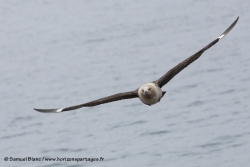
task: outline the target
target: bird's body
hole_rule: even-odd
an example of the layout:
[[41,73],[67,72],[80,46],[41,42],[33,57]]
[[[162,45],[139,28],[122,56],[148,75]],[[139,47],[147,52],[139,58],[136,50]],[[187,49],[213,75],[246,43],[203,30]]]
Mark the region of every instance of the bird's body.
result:
[[148,83],[142,86],[138,89],[138,95],[140,100],[145,104],[150,106],[154,104],[155,104],[160,101],[160,100],[163,96],[165,93],[164,91],[163,93],[161,89],[157,84],[153,83]]
[[171,80],[176,75],[190,64],[196,60],[208,49],[214,45],[230,32],[237,22],[239,18],[239,16],[221,35],[206,46],[197,52],[180,63],[171,69],[160,78],[150,83],[145,84],[139,88],[133,91],[125,92],[116,94],[109,96],[96,100],[86,103],[74,106],[64,108],[56,109],[34,109],[40,112],[49,113],[54,113],[73,110],[83,107],[90,107],[115,101],[121,100],[125,99],[138,98],[145,104],[150,106],[159,102],[166,92],[161,90],[161,88]]

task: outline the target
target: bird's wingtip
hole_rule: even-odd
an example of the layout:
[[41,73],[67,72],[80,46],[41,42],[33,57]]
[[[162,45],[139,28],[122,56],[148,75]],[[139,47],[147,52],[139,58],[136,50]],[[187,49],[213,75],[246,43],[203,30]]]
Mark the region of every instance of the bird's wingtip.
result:
[[55,113],[62,112],[64,108],[56,109],[42,109],[32,108],[35,110],[39,112],[46,113]]
[[226,36],[233,28],[236,24],[238,22],[239,16],[238,16],[236,20],[229,26],[229,28],[224,31],[218,38],[219,40]]

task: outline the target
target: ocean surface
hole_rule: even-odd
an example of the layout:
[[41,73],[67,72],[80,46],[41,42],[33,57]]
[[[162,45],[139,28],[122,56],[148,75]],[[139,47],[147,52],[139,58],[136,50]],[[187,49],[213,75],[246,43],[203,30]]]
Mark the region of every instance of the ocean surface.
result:
[[[42,0],[38,1],[28,0],[2,0],[0,4],[0,131],[0,166],[9,167],[25,166],[30,167],[80,167],[84,166],[111,167],[228,167],[247,167],[250,163],[250,25],[250,1],[242,0],[201,1],[191,0],[184,1],[148,0],[141,1],[137,0],[95,0]],[[37,112],[32,108],[60,108],[83,103],[116,93],[133,90],[148,82],[156,80],[174,66],[203,47],[216,38],[235,20],[240,15],[238,23],[228,35],[206,52],[196,61],[185,69],[162,88],[168,92],[160,102],[150,107],[141,103],[139,99],[125,100],[89,108],[83,108],[73,111],[55,114],[46,114]],[[70,158],[100,158],[104,161],[76,161]],[[36,158],[36,161],[25,160],[26,157]]]

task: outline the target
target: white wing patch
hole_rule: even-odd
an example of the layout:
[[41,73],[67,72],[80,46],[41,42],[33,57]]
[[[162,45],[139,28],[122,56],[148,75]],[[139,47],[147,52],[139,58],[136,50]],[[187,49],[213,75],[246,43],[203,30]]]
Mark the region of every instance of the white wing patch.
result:
[[55,109],[37,109],[35,108],[33,109],[39,112],[48,113],[56,113],[63,112],[61,111],[65,108]]

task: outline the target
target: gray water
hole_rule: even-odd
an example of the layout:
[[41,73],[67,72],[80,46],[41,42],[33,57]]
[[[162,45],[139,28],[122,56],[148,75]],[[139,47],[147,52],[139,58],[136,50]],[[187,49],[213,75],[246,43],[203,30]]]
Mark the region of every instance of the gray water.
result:
[[[176,167],[241,167],[250,166],[250,58],[249,54],[250,38],[250,1],[245,0],[199,1],[192,0],[184,1],[167,1],[163,0],[151,1],[128,0],[120,1],[113,0],[97,1],[84,0],[80,1],[55,0],[51,1],[13,0],[2,0],[0,4],[0,107],[0,151],[0,166],[52,167],[63,166],[70,167],[91,166],[114,167],[121,166],[163,167],[167,166]],[[33,108],[59,108],[83,103],[116,93],[133,90],[160,77],[171,68],[216,38],[235,20],[240,15],[239,22],[229,34],[209,50],[199,59],[179,74],[162,89],[168,91],[160,103],[150,107],[141,103],[139,99],[125,100],[89,108],[84,108],[73,111],[56,114],[45,114],[34,111]],[[63,161],[39,162],[18,162],[4,161],[4,157],[22,158],[29,157],[40,158],[44,157],[51,158],[95,158],[104,157],[104,162],[67,162]]]

